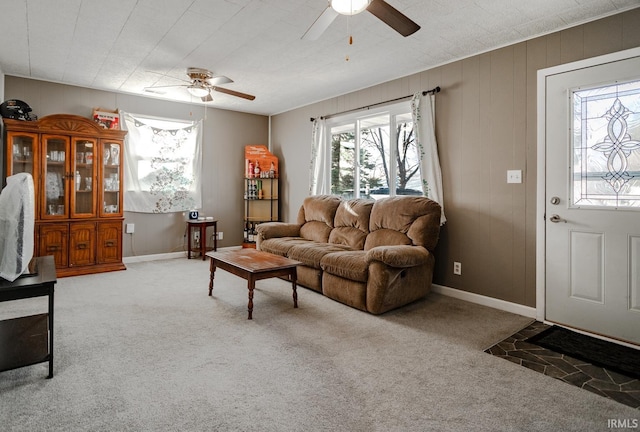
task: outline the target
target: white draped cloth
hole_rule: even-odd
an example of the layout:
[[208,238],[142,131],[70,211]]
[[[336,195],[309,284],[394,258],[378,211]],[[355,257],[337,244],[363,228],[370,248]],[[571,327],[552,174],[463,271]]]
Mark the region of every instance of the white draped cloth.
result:
[[313,120],[312,131],[312,143],[310,167],[309,195],[329,194],[327,177],[330,173],[330,169],[328,165],[330,159],[327,155],[327,144],[325,125],[325,120],[321,118],[317,118]]
[[25,173],[19,173],[6,177],[7,184],[0,194],[0,277],[9,281],[13,281],[26,271],[34,253],[35,200],[34,185],[31,174]]
[[441,168],[439,160],[437,144],[435,132],[435,95],[430,93],[425,96],[421,92],[414,94],[411,102],[413,119],[420,162],[420,172],[423,195],[439,203],[441,207],[441,217],[440,224],[443,225],[446,221],[444,210],[444,205]]
[[201,189],[201,170],[202,166],[201,145],[202,121],[194,122],[160,119],[121,112],[121,116],[128,132],[124,149],[124,176],[125,182],[124,211],[147,213],[165,213],[185,211],[200,208],[202,204]]

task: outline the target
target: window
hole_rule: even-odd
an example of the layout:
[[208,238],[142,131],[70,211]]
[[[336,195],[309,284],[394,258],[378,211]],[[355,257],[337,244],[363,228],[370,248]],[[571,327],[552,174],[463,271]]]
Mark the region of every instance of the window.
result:
[[573,181],[571,202],[574,207],[590,207],[627,208],[640,209],[640,81],[620,83],[594,88],[573,90],[572,95],[573,123],[572,138],[573,159],[572,168]]
[[419,158],[409,101],[375,110],[370,110],[327,120],[331,170],[329,178],[331,194],[338,195],[348,199],[356,197],[369,198],[378,198],[397,195],[422,195],[419,165]]

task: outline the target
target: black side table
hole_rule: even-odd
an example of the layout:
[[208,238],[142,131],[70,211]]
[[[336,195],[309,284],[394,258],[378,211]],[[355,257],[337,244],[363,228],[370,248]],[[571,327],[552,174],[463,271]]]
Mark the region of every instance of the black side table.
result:
[[54,285],[57,283],[54,256],[35,257],[34,274],[22,276],[12,282],[0,278],[0,302],[31,298],[41,296],[48,296],[48,313],[20,317],[0,321],[0,372],[49,361],[49,371],[48,378],[53,378],[54,338]]

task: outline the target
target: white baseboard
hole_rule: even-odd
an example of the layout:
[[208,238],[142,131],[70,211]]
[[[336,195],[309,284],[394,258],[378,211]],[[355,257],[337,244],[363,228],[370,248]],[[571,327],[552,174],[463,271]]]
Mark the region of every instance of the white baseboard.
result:
[[534,308],[502,300],[452,288],[435,284],[432,284],[432,291],[436,293],[482,305],[524,316],[531,318],[536,318],[536,309]]
[[177,252],[156,254],[149,255],[133,256],[124,257],[122,261],[126,264],[141,262],[160,260],[179,258],[186,258],[186,251],[181,251]]
[[[125,264],[150,261],[162,260],[180,258],[186,258],[186,251],[180,251],[176,252],[156,254],[136,256],[129,256],[123,258],[123,263]],[[232,246],[230,247],[218,248],[218,251],[237,249],[241,248],[241,246]]]

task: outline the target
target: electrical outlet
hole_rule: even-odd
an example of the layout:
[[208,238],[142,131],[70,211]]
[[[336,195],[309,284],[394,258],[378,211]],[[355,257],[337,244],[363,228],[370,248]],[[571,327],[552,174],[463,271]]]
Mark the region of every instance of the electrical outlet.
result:
[[195,241],[199,241],[200,239],[200,234],[197,230],[195,233],[194,231],[194,239]]
[[132,223],[129,223],[125,224],[125,233],[129,234],[133,234],[135,230],[135,225]]
[[218,240],[223,240],[223,232],[221,231],[219,232],[217,232]]
[[459,262],[454,262],[453,271],[454,275],[461,275],[461,263]]
[[507,173],[507,183],[522,183],[522,170],[508,170]]

